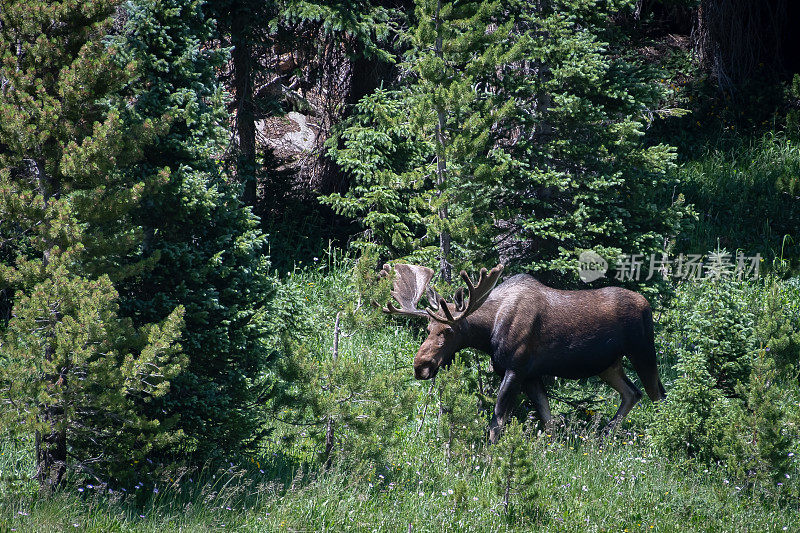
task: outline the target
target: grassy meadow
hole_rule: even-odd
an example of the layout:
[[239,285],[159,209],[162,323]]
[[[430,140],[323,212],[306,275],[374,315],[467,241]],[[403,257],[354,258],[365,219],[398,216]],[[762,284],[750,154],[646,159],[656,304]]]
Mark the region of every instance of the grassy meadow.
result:
[[[560,414],[558,426],[532,436],[532,460],[536,478],[536,513],[511,516],[503,510],[502,496],[493,480],[493,448],[477,440],[465,451],[449,456],[429,382],[414,381],[411,361],[422,336],[422,327],[388,321],[373,325],[343,325],[339,349],[341,365],[348,361],[361,366],[366,379],[386,373],[400,373],[402,387],[413,392],[413,414],[395,430],[398,437],[369,460],[361,460],[357,450],[339,454],[327,470],[315,459],[320,447],[302,427],[279,421],[262,455],[246,458],[227,458],[219,464],[173,470],[152,484],[144,480],[127,487],[95,486],[84,482],[49,498],[39,498],[32,474],[31,439],[1,441],[0,451],[0,532],[11,531],[307,531],[735,531],[797,531],[800,515],[797,497],[800,468],[796,460],[786,481],[770,487],[737,485],[722,467],[672,461],[654,451],[648,433],[656,407],[646,398],[631,412],[622,430],[612,437],[600,438],[597,425],[611,416],[617,407],[618,395],[597,380],[556,383],[557,396],[592,398],[575,406],[552,398],[553,411]],[[331,357],[335,313],[354,297],[349,262],[329,259],[298,267],[288,277],[289,288],[304,302],[315,328],[306,332],[307,355],[323,363]],[[698,288],[680,289],[670,308],[658,314],[657,348],[661,354],[661,375],[668,392],[676,378],[672,348],[674,337],[663,324],[673,324],[691,310]],[[782,284],[800,303],[800,284],[797,279]],[[523,404],[516,413],[523,419],[530,414]],[[436,379],[438,388],[449,377],[445,371]]]

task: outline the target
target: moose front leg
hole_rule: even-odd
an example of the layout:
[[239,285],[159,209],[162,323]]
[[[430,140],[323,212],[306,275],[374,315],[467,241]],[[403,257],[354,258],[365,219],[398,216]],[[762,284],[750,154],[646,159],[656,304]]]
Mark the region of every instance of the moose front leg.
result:
[[497,396],[497,401],[494,412],[489,428],[489,439],[490,443],[494,444],[498,441],[503,425],[505,424],[508,413],[513,406],[515,400],[520,388],[520,380],[514,371],[505,371]]
[[535,377],[530,379],[525,383],[524,390],[525,394],[533,404],[540,419],[544,425],[547,425],[552,419],[549,403],[546,393],[546,389],[541,377]]

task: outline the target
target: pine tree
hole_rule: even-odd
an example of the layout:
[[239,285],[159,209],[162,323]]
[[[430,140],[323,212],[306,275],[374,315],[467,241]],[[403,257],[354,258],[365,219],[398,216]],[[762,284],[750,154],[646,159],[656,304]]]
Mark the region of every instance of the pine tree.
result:
[[123,171],[138,160],[163,128],[159,120],[140,120],[131,113],[125,90],[135,77],[135,65],[117,61],[117,49],[104,42],[116,5],[114,1],[60,2],[5,2],[0,13],[0,48],[2,52],[0,106],[0,244],[0,268],[0,286],[13,300],[6,330],[0,340],[0,421],[21,432],[35,432],[36,478],[44,489],[60,486],[69,467],[105,480],[122,475],[131,463],[164,438],[161,413],[141,414],[135,406],[164,395],[182,363],[176,341],[180,334],[182,308],[173,302],[157,320],[133,322],[120,316],[115,282],[142,266],[131,261],[127,271],[116,267],[139,243],[141,234],[130,215],[144,190],[159,184]]
[[[674,149],[663,145],[648,146],[643,142],[644,130],[657,109],[661,92],[653,80],[654,73],[620,50],[624,38],[609,18],[626,4],[564,0],[541,2],[454,2],[423,0],[417,2],[416,23],[408,38],[411,44],[398,88],[364,98],[355,117],[340,130],[343,146],[332,149],[332,155],[354,179],[351,191],[326,199],[341,212],[358,218],[368,231],[363,240],[392,253],[414,249],[416,256],[451,256],[450,262],[485,261],[497,254],[516,267],[565,280],[563,274],[576,272],[578,252],[590,248],[613,261],[621,252],[648,254],[662,249],[686,213],[679,196],[673,204],[667,171],[674,162]],[[451,251],[444,250],[449,237]]]
[[701,352],[706,360],[709,374],[713,377],[716,384],[727,396],[735,396],[736,384],[747,382],[752,366],[753,357],[757,347],[754,329],[756,318],[750,306],[751,302],[747,289],[741,283],[725,278],[714,281],[707,281],[702,288],[702,295],[695,304],[687,330],[687,338],[691,350]]
[[768,356],[766,350],[761,349],[755,359],[748,384],[740,387],[740,393],[745,399],[747,416],[744,431],[745,447],[746,453],[729,461],[730,466],[747,475],[752,482],[767,485],[782,481],[791,468],[791,453],[797,432],[789,422],[790,418],[786,408],[785,393],[779,389],[779,376],[774,359]]
[[667,404],[659,409],[652,428],[654,445],[668,456],[675,459],[690,459],[705,463],[721,459],[715,454],[714,447],[722,444],[725,439],[724,426],[739,426],[739,428],[730,428],[729,435],[735,436],[740,429],[743,415],[740,405],[735,401],[725,397],[708,369],[708,360],[704,353],[698,350],[680,349],[679,354],[679,361],[675,368],[680,375],[671,389]]
[[533,458],[536,452],[530,429],[513,418],[504,428],[503,436],[496,446],[492,446],[492,480],[498,494],[502,499],[504,515],[507,522],[513,523],[526,518],[537,522],[542,512],[540,505],[538,490],[536,486],[537,474],[533,462]]
[[786,274],[789,265],[783,260],[775,260],[772,270],[764,279],[761,296],[761,305],[755,314],[755,333],[759,343],[768,351],[770,358],[774,359],[779,376],[789,383],[800,384],[800,313],[798,307],[797,290],[792,290],[788,283],[782,283],[779,276]]
[[655,79],[656,72],[644,65],[624,45],[629,41],[610,18],[631,8],[634,3],[573,0],[555,0],[539,3],[537,9],[521,9],[516,27],[526,29],[517,42],[513,67],[506,71],[505,94],[516,101],[509,125],[521,127],[517,135],[510,129],[506,138],[514,141],[507,151],[515,164],[499,188],[496,201],[500,209],[497,240],[506,246],[505,253],[544,278],[564,279],[564,273],[575,279],[577,254],[589,248],[614,262],[619,253],[637,253],[645,255],[663,250],[666,241],[674,235],[685,210],[679,198],[672,202],[673,184],[666,171],[674,165],[674,148],[660,144],[649,146],[643,141],[646,126],[658,110],[661,89]]
[[785,358],[791,353],[793,334],[791,304],[772,273],[760,287],[723,279],[703,284],[687,318],[687,326],[680,334],[678,343],[678,377],[664,405],[660,407],[651,429],[654,444],[671,457],[710,464],[721,463],[731,475],[743,482],[768,488],[785,475],[789,468],[791,443],[796,432],[791,421],[793,398],[786,395],[788,385],[795,382],[793,368]]
[[363,241],[375,243],[383,250],[407,255],[413,250],[413,257],[429,263],[437,262],[443,279],[450,281],[453,263],[482,259],[489,247],[487,239],[492,218],[488,199],[507,162],[492,130],[493,124],[504,115],[504,105],[491,94],[496,70],[502,67],[510,26],[499,2],[482,1],[450,2],[427,0],[418,2],[415,11],[416,24],[405,37],[412,43],[401,69],[407,82],[397,90],[379,91],[363,99],[354,118],[340,131],[343,147],[330,146],[333,158],[354,177],[353,187],[346,195],[331,195],[326,200],[341,213],[359,217],[369,233]]
[[[276,418],[287,424],[284,438],[312,444],[326,466],[336,463],[374,467],[386,458],[404,438],[403,426],[407,426],[413,416],[416,391],[402,384],[407,379],[407,371],[396,368],[380,368],[373,362],[367,365],[346,339],[354,334],[354,330],[374,327],[374,313],[366,312],[361,303],[364,299],[359,290],[363,288],[361,277],[367,265],[361,264],[356,267],[350,280],[339,280],[327,286],[326,301],[339,303],[340,311],[332,311],[329,306],[315,306],[306,302],[296,308],[300,319],[295,327],[302,330],[305,338],[317,338],[319,342],[298,344],[292,354],[278,362],[282,381],[272,402]],[[313,348],[330,345],[330,352]],[[321,286],[315,289],[318,297],[326,288]]]
[[431,184],[420,170],[432,152],[432,144],[416,135],[408,120],[407,107],[401,92],[380,89],[364,97],[356,106],[354,116],[345,122],[340,133],[328,142],[329,154],[350,177],[350,188],[345,194],[335,193],[322,200],[334,207],[339,214],[359,219],[365,230],[355,242],[353,247],[368,255],[376,254],[380,257],[406,257],[413,261],[430,261],[431,257],[423,243],[430,244],[424,222],[432,213],[430,207],[423,199]]
[[200,459],[251,450],[264,435],[265,397],[269,391],[268,361],[280,350],[280,332],[286,313],[276,308],[278,285],[268,274],[269,264],[266,254],[266,240],[249,208],[240,202],[240,187],[226,175],[223,160],[229,122],[223,91],[216,76],[227,59],[227,51],[206,46],[214,35],[214,22],[203,10],[202,0],[138,0],[129,4],[129,19],[124,32],[118,39],[125,58],[140,65],[142,82],[136,86],[136,113],[142,117],[169,117],[169,129],[131,172],[163,182],[163,187],[146,191],[134,217],[145,230],[145,242],[132,261],[150,260],[150,268],[120,285],[123,312],[138,324],[163,318],[175,304],[186,307],[184,332],[180,340],[189,363],[174,380],[168,395],[142,406],[147,412],[164,412],[175,419],[181,440],[178,450]]
[[440,433],[445,443],[445,454],[449,461],[458,462],[476,454],[476,449],[485,441],[487,420],[482,417],[478,407],[478,398],[474,392],[478,387],[469,371],[467,360],[459,357],[447,370],[441,373],[439,389]]

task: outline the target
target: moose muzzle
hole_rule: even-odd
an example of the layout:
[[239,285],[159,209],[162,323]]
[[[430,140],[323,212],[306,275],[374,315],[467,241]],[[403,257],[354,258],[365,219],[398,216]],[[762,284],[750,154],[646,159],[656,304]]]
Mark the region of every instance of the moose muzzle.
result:
[[415,362],[414,367],[415,378],[419,380],[425,380],[430,379],[435,376],[436,372],[438,369],[437,365],[431,361],[426,361],[419,364]]

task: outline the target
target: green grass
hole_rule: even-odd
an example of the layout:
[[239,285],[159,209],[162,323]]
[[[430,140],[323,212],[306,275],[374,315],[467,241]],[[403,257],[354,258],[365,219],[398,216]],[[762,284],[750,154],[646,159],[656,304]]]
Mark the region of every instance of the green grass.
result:
[[[727,479],[723,468],[677,464],[655,454],[645,431],[656,409],[646,398],[630,415],[621,434],[601,441],[591,426],[600,417],[609,418],[617,407],[617,395],[596,380],[560,384],[559,393],[596,397],[589,408],[597,411],[595,418],[556,400],[553,409],[562,416],[563,425],[535,437],[535,466],[541,516],[505,518],[500,496],[492,480],[491,449],[482,442],[448,462],[437,422],[438,411],[433,404],[418,432],[429,383],[412,380],[411,360],[423,333],[414,323],[345,321],[339,357],[363,366],[367,377],[400,369],[408,377],[399,385],[414,390],[416,401],[411,422],[399,428],[400,443],[383,450],[373,462],[340,455],[327,472],[321,468],[314,450],[316,443],[302,428],[276,422],[277,430],[259,458],[177,472],[172,480],[165,477],[156,482],[157,493],[150,488],[102,489],[71,485],[51,498],[38,497],[34,482],[30,440],[0,440],[0,533],[8,531],[241,531],[712,531],[796,531],[800,518],[797,501],[780,495],[797,494],[798,464],[784,486],[768,492],[754,491]],[[304,343],[310,357],[324,361],[331,353],[334,314],[355,302],[345,261],[325,259],[291,273],[287,281],[313,318]],[[668,334],[659,334],[658,342],[662,355],[662,374],[668,389],[675,376]],[[660,319],[671,320],[692,306],[688,290]],[[800,285],[793,283],[786,290],[800,292]],[[294,435],[291,445],[284,437]]]
[[[268,475],[253,479],[246,493],[235,486],[220,487],[209,483],[190,498],[176,488],[168,488],[139,509],[108,494],[78,493],[73,489],[46,500],[29,497],[5,497],[0,512],[0,527],[24,531],[199,531],[224,528],[237,531],[312,530],[407,531],[410,524],[412,531],[525,531],[534,526],[551,531],[769,531],[792,530],[800,518],[797,508],[778,506],[729,483],[719,471],[692,471],[671,465],[650,454],[646,440],[614,441],[601,446],[595,439],[572,447],[561,439],[540,437],[535,465],[539,473],[538,490],[545,516],[537,523],[508,524],[502,515],[500,499],[488,479],[489,463],[477,459],[473,468],[447,464],[434,441],[411,443],[405,461],[377,469],[374,474],[337,469],[299,484],[273,482]],[[457,501],[454,490],[459,482],[466,483],[463,500]]]
[[[705,155],[682,165],[679,170],[679,180],[687,201],[695,206],[699,219],[692,228],[682,233],[677,252],[692,253],[705,253],[719,246],[733,253],[741,249],[747,256],[759,253],[768,260],[774,257],[800,258],[800,165],[800,144],[780,134],[769,134],[755,140],[741,140],[734,145],[708,151]],[[783,249],[785,235],[791,237],[786,241],[787,249]]]

